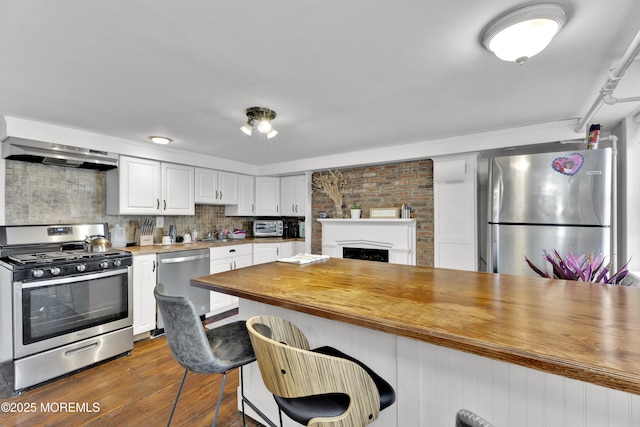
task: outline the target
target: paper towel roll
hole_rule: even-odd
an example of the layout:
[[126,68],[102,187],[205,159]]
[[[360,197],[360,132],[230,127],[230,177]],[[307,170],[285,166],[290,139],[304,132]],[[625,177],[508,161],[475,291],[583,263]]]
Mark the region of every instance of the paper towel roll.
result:
[[465,159],[460,159],[458,160],[454,160],[442,162],[438,162],[434,164],[434,180],[437,182],[448,182],[463,181],[465,177],[466,169]]

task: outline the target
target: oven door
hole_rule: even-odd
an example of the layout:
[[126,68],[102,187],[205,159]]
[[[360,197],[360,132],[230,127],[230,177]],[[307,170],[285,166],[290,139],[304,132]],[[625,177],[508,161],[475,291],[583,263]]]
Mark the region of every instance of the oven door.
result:
[[14,301],[14,358],[18,359],[36,353],[133,325],[132,304],[131,267],[121,269],[42,281],[25,283],[17,282],[13,283]]

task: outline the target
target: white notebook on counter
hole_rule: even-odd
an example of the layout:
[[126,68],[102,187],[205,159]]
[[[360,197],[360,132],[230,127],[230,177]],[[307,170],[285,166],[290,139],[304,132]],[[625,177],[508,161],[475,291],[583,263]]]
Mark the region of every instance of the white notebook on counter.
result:
[[291,257],[283,258],[278,259],[277,261],[281,262],[299,264],[307,264],[324,260],[331,258],[327,255],[302,254],[300,253],[296,255]]

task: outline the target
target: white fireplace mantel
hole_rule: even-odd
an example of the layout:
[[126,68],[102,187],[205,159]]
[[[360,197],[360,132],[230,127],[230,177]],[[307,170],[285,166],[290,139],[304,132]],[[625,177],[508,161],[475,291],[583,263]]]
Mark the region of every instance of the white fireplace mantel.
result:
[[388,250],[390,263],[412,265],[416,265],[416,233],[417,223],[415,219],[376,218],[374,219],[317,219],[322,225],[322,254],[337,258],[343,258],[343,247],[351,247],[367,249],[379,249]]

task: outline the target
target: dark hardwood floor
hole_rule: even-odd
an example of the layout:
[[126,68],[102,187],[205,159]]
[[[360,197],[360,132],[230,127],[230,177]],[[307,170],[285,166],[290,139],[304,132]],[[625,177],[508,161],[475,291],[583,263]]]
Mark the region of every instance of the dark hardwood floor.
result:
[[[165,426],[184,371],[171,356],[164,337],[136,342],[131,356],[121,357],[32,389],[19,396],[0,399],[0,425],[7,426]],[[174,415],[172,426],[207,426],[211,424],[222,376],[189,373]],[[242,426],[242,417],[236,406],[236,391],[238,384],[238,370],[229,372],[217,426],[232,427]],[[254,427],[263,425],[247,417],[247,426]]]

